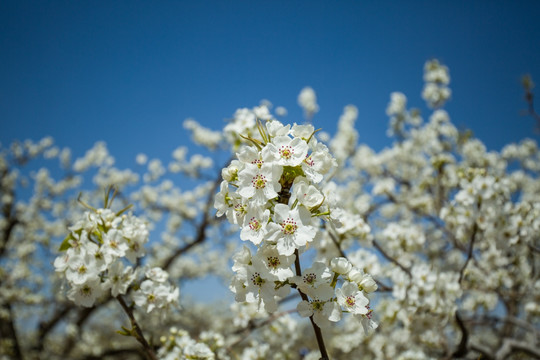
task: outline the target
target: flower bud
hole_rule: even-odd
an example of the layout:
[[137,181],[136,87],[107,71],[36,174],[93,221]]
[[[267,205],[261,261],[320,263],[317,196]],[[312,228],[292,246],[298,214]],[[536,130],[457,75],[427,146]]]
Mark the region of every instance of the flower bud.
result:
[[331,260],[330,264],[331,270],[339,274],[346,274],[352,269],[352,265],[349,261],[349,260],[343,257],[336,257]]

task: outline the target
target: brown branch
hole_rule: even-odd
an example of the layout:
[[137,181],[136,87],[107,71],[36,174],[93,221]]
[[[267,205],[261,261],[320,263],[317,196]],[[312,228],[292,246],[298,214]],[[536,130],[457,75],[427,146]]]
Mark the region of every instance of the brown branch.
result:
[[158,360],[153,348],[149,344],[144,336],[144,335],[134,316],[133,309],[126,304],[123,298],[119,295],[116,299],[120,304],[124,311],[130,319],[131,327],[132,327],[131,332],[132,336],[136,338],[136,339],[143,347],[145,353],[148,359],[153,360]]
[[204,242],[206,239],[206,231],[209,224],[211,220],[210,212],[213,207],[212,200],[214,199],[214,195],[221,182],[221,174],[215,180],[211,189],[209,192],[206,202],[202,220],[198,226],[196,235],[195,240],[189,243],[184,246],[179,248],[170,256],[166,259],[162,267],[165,271],[171,266],[175,259],[188,251],[193,247],[198,244]]
[[495,360],[502,360],[508,358],[509,355],[514,352],[523,352],[527,354],[532,356],[533,358],[540,359],[540,348],[534,344],[532,344],[512,338],[505,338],[501,346],[498,350],[495,355]]
[[469,336],[468,331],[463,321],[459,315],[457,311],[456,310],[455,316],[456,322],[462,334],[462,336],[459,344],[457,349],[452,353],[451,358],[455,358],[464,357],[468,352],[468,340]]
[[254,331],[271,323],[276,320],[282,316],[293,313],[297,312],[296,308],[291,310],[285,311],[278,313],[272,314],[262,321],[257,322],[252,320],[250,320],[245,328],[236,330],[231,334],[236,335],[241,335],[240,338],[228,346],[229,351],[232,350],[230,349],[244,340]]
[[534,95],[532,91],[534,85],[530,76],[531,75],[524,75],[522,78],[522,84],[524,88],[525,92],[525,99],[527,103],[528,107],[526,111],[526,114],[534,118],[537,122],[536,127],[536,132],[540,131],[540,114],[537,113],[534,107]]
[[[321,355],[321,360],[329,360],[329,358],[324,342],[321,329],[319,327],[313,320],[313,314],[309,318],[315,333],[316,338],[317,342]],[[295,249],[295,257],[296,255],[295,263],[295,267],[296,275],[301,277],[302,273],[299,258],[299,254],[298,249]],[[309,302],[307,295],[302,292],[298,287],[297,289],[301,296],[303,301]]]
[[385,258],[393,263],[406,273],[407,273],[409,277],[412,277],[411,271],[394,258],[387,253],[386,252],[375,239],[374,241],[372,242],[374,246]]
[[34,350],[39,352],[43,350],[44,346],[45,340],[48,334],[71,310],[75,308],[72,303],[66,303],[62,308],[58,309],[52,317],[48,321],[43,320],[39,322],[37,337],[38,341],[36,345],[34,346]]
[[473,252],[474,244],[476,236],[478,229],[477,223],[475,221],[473,228],[471,236],[471,239],[469,243],[469,246],[467,254],[467,258],[463,266],[460,271],[459,281],[460,285],[463,279],[464,273],[464,272],[469,262],[473,256]]
[[6,303],[1,305],[2,310],[8,313],[8,319],[0,319],[0,338],[6,340],[10,340],[11,344],[10,345],[11,354],[14,359],[23,359],[22,351],[19,343],[18,338],[13,319],[13,313],[12,308],[10,303]]

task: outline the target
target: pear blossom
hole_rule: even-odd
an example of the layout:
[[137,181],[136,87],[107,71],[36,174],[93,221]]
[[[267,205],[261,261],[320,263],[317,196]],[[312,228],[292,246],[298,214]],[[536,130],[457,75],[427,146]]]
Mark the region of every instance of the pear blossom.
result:
[[337,303],[349,312],[356,315],[364,315],[368,313],[368,309],[366,306],[368,305],[369,301],[359,289],[357,284],[350,282],[345,281],[340,288],[336,289]]
[[267,147],[272,154],[278,159],[277,164],[285,166],[297,166],[301,164],[307,156],[308,146],[304,140],[296,137],[292,139],[287,136],[278,136],[272,139],[272,143],[267,144]]
[[279,253],[287,256],[293,254],[295,250],[305,245],[313,240],[316,234],[316,229],[311,225],[311,217],[309,212],[305,207],[301,206],[291,209],[286,204],[277,204],[274,208],[274,222],[268,223],[269,233],[268,240],[276,242]]
[[334,301],[332,299],[334,295],[334,290],[329,284],[324,284],[310,291],[311,300],[307,301],[303,300],[298,304],[297,309],[301,317],[313,316],[313,319],[318,326],[322,328],[326,328],[330,326],[332,322],[340,321],[342,312],[338,304]]
[[263,205],[269,200],[278,196],[278,192],[282,189],[279,180],[282,171],[281,167],[270,164],[265,164],[260,167],[252,165],[247,165],[239,174],[240,189],[239,187],[238,192],[244,199],[249,199],[258,205]]

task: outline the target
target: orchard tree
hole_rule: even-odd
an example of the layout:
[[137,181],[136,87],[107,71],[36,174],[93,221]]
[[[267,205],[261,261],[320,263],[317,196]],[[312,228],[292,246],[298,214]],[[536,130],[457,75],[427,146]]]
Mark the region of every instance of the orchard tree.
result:
[[[357,108],[347,104],[333,136],[316,128],[317,99],[313,88],[303,88],[298,98],[307,122],[290,124],[277,119],[287,112],[264,101],[260,106],[238,109],[223,130],[209,130],[190,118],[183,123],[201,152],[192,155],[186,146],[175,149],[168,163],[138,153],[135,169],[118,169],[104,143],[98,143],[83,156],[74,160],[69,149],[55,146],[52,139],[18,142],[0,150],[0,359],[503,359],[540,358],[540,153],[533,139],[505,146],[500,152],[488,151],[483,143],[466,132],[458,132],[443,107],[451,95],[449,70],[435,59],[425,63],[422,97],[433,112],[424,120],[418,110],[408,108],[405,94],[392,92],[387,110],[392,146],[377,152],[358,141]],[[223,280],[234,294],[235,302],[197,303],[180,289],[187,282],[202,282],[210,274]],[[532,80],[525,79],[528,113],[538,119],[533,105]]]

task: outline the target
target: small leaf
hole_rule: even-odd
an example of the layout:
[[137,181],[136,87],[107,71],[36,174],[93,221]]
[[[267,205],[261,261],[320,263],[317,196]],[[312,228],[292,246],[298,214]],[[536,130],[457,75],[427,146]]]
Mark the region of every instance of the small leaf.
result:
[[242,138],[252,142],[257,148],[260,152],[262,149],[262,145],[265,145],[259,141],[259,140],[251,138],[252,137],[247,137],[243,135],[239,134]]
[[130,209],[133,205],[134,204],[131,204],[127,206],[121,210],[116,213],[117,218],[118,217],[124,213],[126,211]]
[[132,330],[125,328],[127,327],[122,326],[122,330],[118,330],[117,333],[121,335],[130,337],[134,335],[132,335]]
[[71,232],[63,241],[60,246],[59,249],[60,252],[65,251],[70,248],[71,248],[71,244],[70,244],[69,240],[73,239]]

